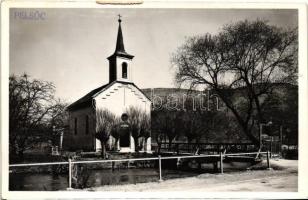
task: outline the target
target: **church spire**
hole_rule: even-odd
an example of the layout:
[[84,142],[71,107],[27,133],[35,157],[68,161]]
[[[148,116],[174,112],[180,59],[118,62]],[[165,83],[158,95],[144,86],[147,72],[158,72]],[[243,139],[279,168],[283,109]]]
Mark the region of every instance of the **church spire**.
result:
[[118,31],[116,44],[116,48],[114,54],[107,58],[110,59],[111,57],[118,56],[124,57],[130,59],[131,59],[135,56],[129,55],[131,54],[126,53],[124,46],[123,36],[122,31],[121,24],[122,20],[121,17],[123,16],[119,15],[117,16],[119,17],[118,22],[119,22]]
[[116,48],[115,52],[119,52],[126,53],[125,51],[123,39],[121,24],[122,21],[121,18],[122,17],[119,13],[118,17],[119,17],[118,21],[119,23],[118,32],[117,39]]

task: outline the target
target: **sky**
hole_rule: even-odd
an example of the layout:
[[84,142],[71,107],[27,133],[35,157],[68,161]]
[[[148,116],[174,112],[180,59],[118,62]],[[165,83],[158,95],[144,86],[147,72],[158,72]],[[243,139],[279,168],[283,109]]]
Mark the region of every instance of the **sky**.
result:
[[[56,97],[60,98],[67,102],[73,102],[92,90],[109,82],[109,66],[107,57],[113,54],[115,49],[118,26],[118,14],[122,14],[122,30],[126,52],[135,56],[131,65],[133,69],[133,81],[140,88],[175,87],[173,80],[174,72],[170,63],[170,57],[185,41],[189,37],[206,33],[217,34],[224,24],[231,23],[246,19],[250,20],[261,19],[268,20],[269,24],[284,27],[295,28],[298,23],[297,10],[259,9],[140,9],[106,8],[102,9],[92,8],[50,8],[46,9],[10,9],[10,29],[9,66],[10,74],[20,75],[26,73],[33,78],[53,82],[56,87]],[[33,18],[33,14],[42,18]]]

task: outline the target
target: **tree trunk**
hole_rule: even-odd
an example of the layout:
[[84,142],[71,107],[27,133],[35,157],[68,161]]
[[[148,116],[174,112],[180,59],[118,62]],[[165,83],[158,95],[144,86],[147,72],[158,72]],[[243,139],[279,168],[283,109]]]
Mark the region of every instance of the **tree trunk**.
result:
[[[219,89],[215,89],[215,91],[225,104],[231,111],[233,115],[234,115],[237,120],[239,125],[240,125],[242,130],[251,141],[255,144],[259,144],[259,140],[253,135],[252,135],[250,130],[248,128],[248,120],[246,123],[240,115],[239,113],[232,104],[231,102],[230,104],[228,100]],[[250,114],[252,113],[247,113]]]
[[119,138],[115,138],[115,142],[114,146],[115,144],[114,148],[116,151],[120,150],[118,148],[118,144]]
[[21,160],[23,160],[24,156],[24,150],[18,150],[18,158]]
[[248,125],[248,123],[245,123],[239,115],[234,113],[233,111],[233,113],[237,119],[238,122],[241,127],[242,130],[246,136],[250,139],[252,143],[257,144],[259,144],[259,140],[252,134],[251,135],[251,130],[249,130]]
[[241,127],[246,136],[250,139],[253,144],[259,144],[259,139],[258,139],[252,134],[251,133],[251,132],[246,125],[242,124]]
[[135,152],[139,152],[139,145],[138,138],[137,137],[133,137],[135,145]]
[[157,143],[157,153],[160,154],[161,148],[161,141],[159,135],[157,134],[155,138]]
[[148,147],[147,139],[148,141],[148,137],[144,137],[144,141],[143,145],[145,145],[143,147],[145,152],[148,152],[147,145]]
[[172,140],[174,140],[169,137],[168,140],[168,151],[171,151],[172,147],[171,149],[172,144]]
[[260,102],[257,96],[254,96],[254,99],[257,110],[258,117],[259,123],[262,123],[263,121],[263,116],[261,108]]
[[161,151],[161,142],[157,142],[158,146],[158,151],[157,149],[159,155]]
[[101,153],[101,157],[104,159],[106,159],[106,143],[101,141],[101,149],[102,147]]
[[12,155],[16,157],[17,155],[17,149],[14,143],[13,146],[11,143],[10,145],[10,155]]

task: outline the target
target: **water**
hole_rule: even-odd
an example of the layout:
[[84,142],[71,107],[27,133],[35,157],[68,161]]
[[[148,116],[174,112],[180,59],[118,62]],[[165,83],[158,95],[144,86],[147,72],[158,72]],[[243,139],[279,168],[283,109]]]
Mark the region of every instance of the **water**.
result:
[[68,186],[68,182],[67,175],[61,175],[41,174],[37,174],[23,173],[21,174],[10,174],[9,177],[9,190],[14,191],[46,191],[65,190]]
[[[131,184],[158,181],[159,177],[159,173],[157,169],[149,168],[144,169],[122,169],[113,171],[108,169],[102,170],[92,170],[89,178],[88,183],[91,187],[94,187],[106,185],[110,185]],[[47,174],[21,173],[17,174],[11,173],[9,176],[9,190],[14,191],[48,191],[65,190],[68,186],[68,175],[66,174],[57,175]],[[197,172],[190,172],[175,170],[163,170],[162,173],[163,179],[167,179],[185,177],[194,176],[198,174]]]

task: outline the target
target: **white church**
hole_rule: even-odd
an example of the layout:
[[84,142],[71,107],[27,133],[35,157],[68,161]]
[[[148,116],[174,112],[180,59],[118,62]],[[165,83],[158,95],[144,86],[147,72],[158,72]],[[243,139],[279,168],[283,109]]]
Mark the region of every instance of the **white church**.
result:
[[[107,58],[109,62],[109,83],[93,90],[78,100],[67,107],[69,114],[69,131],[64,137],[66,148],[70,150],[97,151],[101,151],[101,146],[100,141],[95,138],[96,123],[96,113],[97,109],[106,109],[119,117],[126,115],[125,111],[132,106],[137,107],[143,111],[150,115],[151,109],[151,100],[133,83],[132,74],[133,68],[132,61],[134,56],[129,54],[125,51],[121,25],[121,18],[117,21],[119,22],[115,53]],[[108,143],[110,147],[116,147],[117,150],[121,152],[135,152],[135,146],[133,138],[128,128],[124,133],[122,133],[117,143],[115,143],[116,139],[110,136]],[[142,151],[151,152],[151,137],[149,137],[143,144]]]

